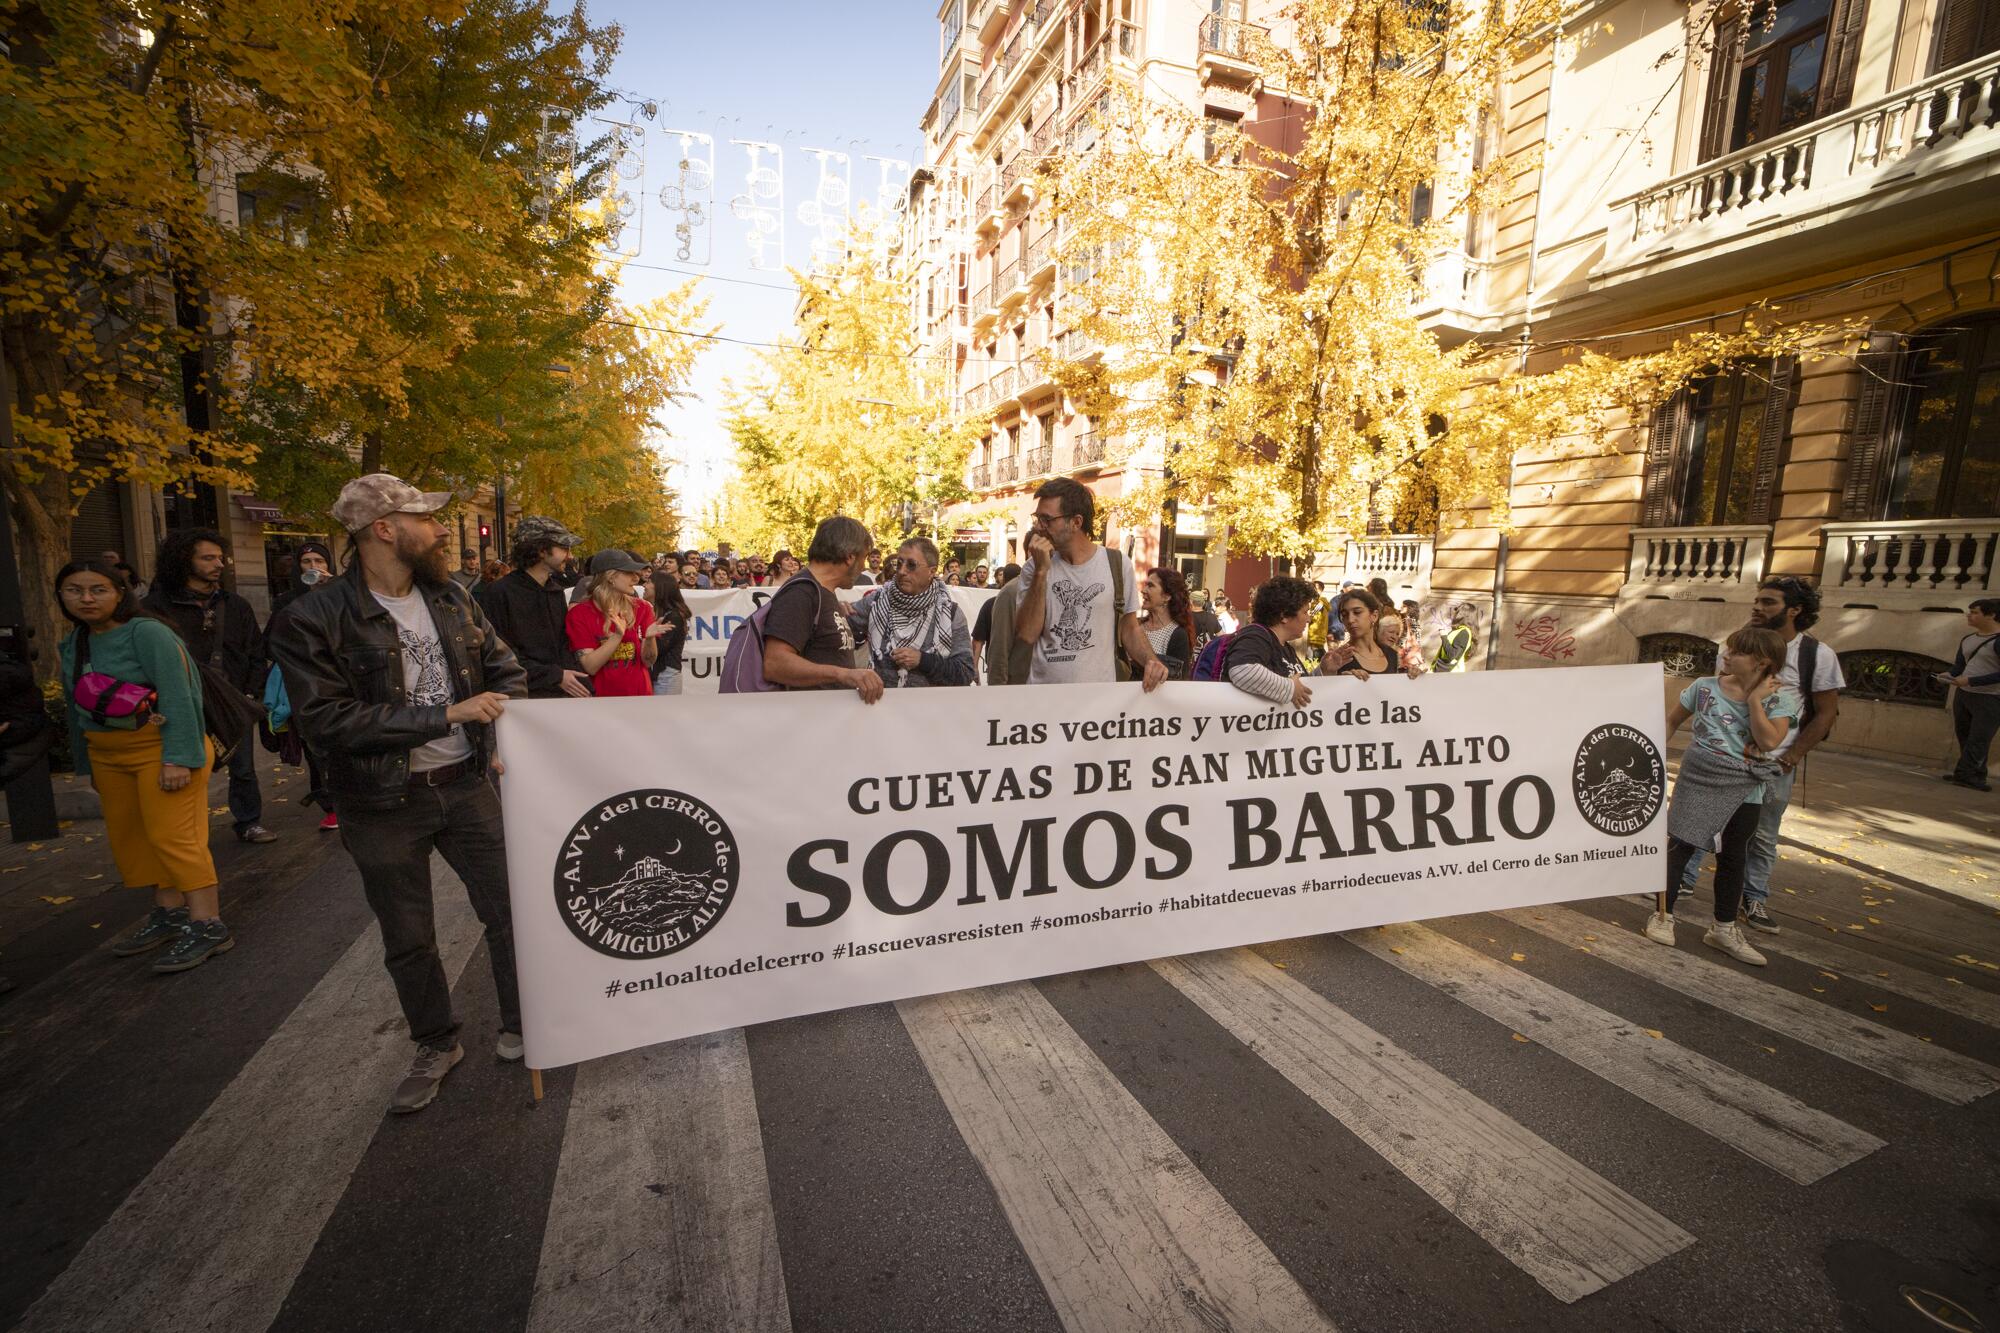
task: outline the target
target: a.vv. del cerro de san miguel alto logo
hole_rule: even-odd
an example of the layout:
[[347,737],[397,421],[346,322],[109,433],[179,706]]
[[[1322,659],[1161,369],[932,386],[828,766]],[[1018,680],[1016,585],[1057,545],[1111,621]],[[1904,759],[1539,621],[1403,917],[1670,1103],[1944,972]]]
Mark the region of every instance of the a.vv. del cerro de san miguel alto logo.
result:
[[1637,729],[1620,722],[1593,728],[1579,745],[1572,771],[1573,792],[1579,810],[1588,823],[1603,833],[1624,837],[1638,833],[1652,823],[1665,797],[1664,762],[1650,738]]
[[630,792],[598,802],[578,821],[563,843],[553,883],[559,911],[575,936],[594,950],[612,957],[637,960],[661,957],[686,947],[714,927],[728,908],[738,881],[740,863],[734,837],[719,816],[702,802],[681,792],[653,789]]

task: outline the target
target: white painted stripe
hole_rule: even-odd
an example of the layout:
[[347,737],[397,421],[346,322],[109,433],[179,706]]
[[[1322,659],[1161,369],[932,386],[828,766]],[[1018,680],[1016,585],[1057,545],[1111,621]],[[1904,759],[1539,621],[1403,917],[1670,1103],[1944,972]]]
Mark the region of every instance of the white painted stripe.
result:
[[1809,1184],[1883,1146],[1884,1141],[1769,1086],[1573,996],[1544,981],[1419,925],[1401,925],[1344,935],[1349,942],[1437,988],[1618,1087],[1801,1184]]
[[899,1012],[962,1137],[986,1175],[1066,1329],[1074,1333],[1125,1333],[1138,1329],[1294,1333],[1333,1327],[1272,1253],[1031,983],[899,1001]]
[[[1858,1018],[1735,970],[1703,954],[1712,952],[1700,943],[1701,927],[1683,924],[1678,948],[1661,947],[1636,932],[1558,906],[1498,911],[1503,919],[1675,990],[1736,1017],[1784,1035],[1848,1062],[1951,1103],[1965,1104],[2000,1087],[2000,1070],[1882,1025]],[[1586,944],[1585,934],[1597,937]]]
[[1576,1301],[1692,1244],[1693,1236],[1247,949],[1155,961],[1154,969],[1506,1258],[1563,1301]]
[[527,1326],[528,1333],[582,1333],[593,1330],[709,1330],[715,1333],[787,1333],[791,1326],[747,1045],[740,1028],[587,1062],[578,1068]]
[[[2000,1028],[2000,995],[1969,985],[1953,985],[1942,977],[1853,948],[1814,926],[1788,927],[1777,935],[1751,933],[1752,944],[1761,950],[1790,957],[1884,991],[1914,999],[1952,1013],[1961,1014],[1987,1026]],[[1937,966],[1950,972],[1952,965],[1940,961]]]
[[[414,1052],[399,1013],[378,930],[372,926],[356,940],[193,1125],[93,1235],[18,1326],[25,1331],[145,1329],[152,1333],[221,1329],[263,1330],[273,1321],[384,1118],[390,1094]],[[448,980],[455,983],[480,936],[480,926],[456,878],[434,861],[437,940]]]

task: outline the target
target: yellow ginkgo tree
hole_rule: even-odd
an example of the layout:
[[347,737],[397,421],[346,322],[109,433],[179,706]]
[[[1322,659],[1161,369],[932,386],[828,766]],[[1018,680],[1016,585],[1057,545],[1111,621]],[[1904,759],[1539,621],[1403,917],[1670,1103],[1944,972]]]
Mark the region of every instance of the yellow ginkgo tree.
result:
[[1504,523],[1509,463],[1516,449],[1566,436],[1590,436],[1613,448],[1607,427],[1709,366],[1747,355],[1829,354],[1844,330],[1750,322],[1730,333],[1702,332],[1648,356],[1526,355],[1516,344],[1446,343],[1418,319],[1432,258],[1458,248],[1469,214],[1498,206],[1513,162],[1475,168],[1472,138],[1499,85],[1562,16],[1562,0],[1292,0],[1266,30],[1243,30],[1243,55],[1264,74],[1263,110],[1239,130],[1177,105],[1116,92],[1070,149],[1052,156],[1042,175],[1062,227],[1069,318],[1104,355],[1058,369],[1067,392],[1135,450],[1152,450],[1153,479],[1121,500],[1128,519],[1176,501],[1203,505],[1234,548],[1306,562],[1350,536],[1396,524],[1430,526],[1443,514],[1489,504]]

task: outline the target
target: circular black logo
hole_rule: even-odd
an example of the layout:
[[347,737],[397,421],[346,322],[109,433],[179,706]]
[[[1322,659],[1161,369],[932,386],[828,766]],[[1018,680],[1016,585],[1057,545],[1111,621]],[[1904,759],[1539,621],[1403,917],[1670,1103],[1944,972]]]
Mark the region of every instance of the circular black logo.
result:
[[596,951],[616,958],[647,959],[668,955],[696,941],[719,921],[731,901],[740,871],[736,845],[728,826],[706,804],[677,791],[655,789],[630,792],[600,802],[575,825],[563,844],[555,875],[555,893],[560,913],[578,939]]
[[1665,780],[1663,759],[1648,736],[1627,724],[1613,723],[1597,727],[1586,736],[1578,748],[1572,774],[1573,790],[1579,811],[1591,825],[1602,832],[1623,837],[1637,833],[1651,824],[1665,797]]

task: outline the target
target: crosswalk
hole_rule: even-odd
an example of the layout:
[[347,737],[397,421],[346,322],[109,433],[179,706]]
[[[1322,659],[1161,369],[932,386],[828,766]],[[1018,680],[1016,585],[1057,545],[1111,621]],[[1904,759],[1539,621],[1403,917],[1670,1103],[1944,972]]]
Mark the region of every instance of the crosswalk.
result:
[[[434,1229],[540,1238],[531,1287],[509,1328],[554,1333],[636,1328],[768,1332],[824,1326],[819,1285],[787,1271],[790,1237],[850,1252],[876,1312],[864,1328],[1293,1330],[1439,1326],[1448,1312],[1410,1291],[1427,1265],[1481,1275],[1496,1297],[1552,1327],[1614,1327],[1653,1272],[1692,1281],[1715,1262],[1719,1211],[1660,1174],[1660,1161],[1697,1161],[1713,1187],[1797,1209],[1941,1117],[2000,1089],[2000,987],[1940,954],[1888,958],[1822,931],[1791,930],[1770,942],[1771,968],[1748,970],[1689,941],[1670,951],[1644,939],[1638,905],[1604,899],[1157,961],[1063,984],[1024,983],[901,1001],[873,1031],[881,1068],[846,1067],[804,1091],[758,1060],[756,1032],[721,1032],[553,1073],[559,1096],[487,1108],[463,1155],[533,1155],[512,1125],[560,1114],[541,1190],[488,1217],[459,1212],[441,1162],[435,1216],[381,1218],[383,1263],[396,1263]],[[88,1234],[51,1237],[10,1189],[0,1326],[49,1332],[369,1326],[301,1315],[287,1304],[369,1156],[408,1151],[382,1104],[408,1052],[373,927],[366,927],[227,1077],[163,1152],[97,1204],[72,1203]],[[108,993],[103,956],[80,959],[0,1047],[0,1066],[45,1070],[33,1087],[8,1086],[10,1120],[74,1116],[74,1148],[148,1110],[143,1081],[126,1108],[62,1101],[82,1071],[51,1055],[76,996]],[[920,1311],[904,1303],[894,1264],[852,1219],[913,1207],[966,1272],[962,1309]],[[1226,1068],[1245,1087],[1290,1090],[1282,1110],[1211,1133],[1189,1131],[1204,1098],[1177,1070]],[[440,876],[437,936],[453,984],[486,986],[477,921],[447,875]],[[1866,1020],[1814,994],[1834,974],[1944,1023],[1948,1037],[1929,1041],[1887,1014]],[[873,1116],[904,1154],[848,1162],[809,1126]],[[1566,1104],[1643,1123],[1660,1151],[1643,1159],[1589,1147],[1592,1130]],[[974,1269],[1024,1264],[1046,1301],[982,1311]],[[1245,1191],[1267,1153],[1301,1153],[1290,1180],[1309,1197],[1280,1208]],[[1717,1029],[1784,1039],[1789,1058],[1758,1064],[1711,1040]],[[813,1164],[816,1198],[773,1186],[774,1150]],[[1413,1315],[1377,1320],[1358,1304],[1379,1271]],[[973,1183],[930,1196],[921,1175],[969,1158]],[[1408,1237],[1370,1230],[1389,1204],[1422,1221]],[[1660,1005],[1686,1016],[1669,1032],[1644,1024]],[[795,1044],[827,1020],[801,1019],[786,1031]],[[1341,1240],[1320,1248],[1302,1213]],[[430,1303],[422,1326],[452,1327]]]

